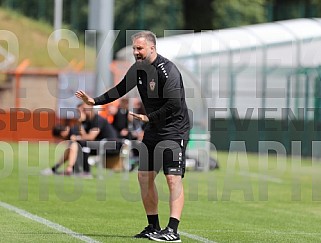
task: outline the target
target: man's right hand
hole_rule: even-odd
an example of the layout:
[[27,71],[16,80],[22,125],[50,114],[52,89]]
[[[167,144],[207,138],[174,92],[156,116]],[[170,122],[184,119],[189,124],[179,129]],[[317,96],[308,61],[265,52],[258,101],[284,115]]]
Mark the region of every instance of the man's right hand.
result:
[[82,101],[88,105],[93,105],[91,106],[95,105],[95,102],[93,98],[92,98],[83,91],[81,90],[79,90],[75,92],[75,96],[78,98],[84,100]]
[[136,119],[137,119],[146,123],[150,121],[149,120],[147,116],[142,114],[137,114],[130,111],[129,114],[130,115],[131,115]]

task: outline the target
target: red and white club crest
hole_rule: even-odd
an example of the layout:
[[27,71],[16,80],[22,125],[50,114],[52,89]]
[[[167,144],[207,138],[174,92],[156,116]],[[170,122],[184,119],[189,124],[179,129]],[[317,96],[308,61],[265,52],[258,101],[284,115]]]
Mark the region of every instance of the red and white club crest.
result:
[[156,83],[153,78],[149,83],[150,89],[152,91],[156,90],[155,89]]

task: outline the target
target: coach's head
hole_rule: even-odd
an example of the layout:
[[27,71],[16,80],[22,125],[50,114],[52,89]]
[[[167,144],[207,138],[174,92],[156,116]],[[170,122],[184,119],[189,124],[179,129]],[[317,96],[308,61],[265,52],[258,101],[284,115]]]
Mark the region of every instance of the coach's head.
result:
[[135,34],[131,36],[132,42],[133,54],[135,58],[136,62],[144,62],[151,63],[155,60],[157,56],[156,47],[156,38],[155,34],[150,31],[142,31]]

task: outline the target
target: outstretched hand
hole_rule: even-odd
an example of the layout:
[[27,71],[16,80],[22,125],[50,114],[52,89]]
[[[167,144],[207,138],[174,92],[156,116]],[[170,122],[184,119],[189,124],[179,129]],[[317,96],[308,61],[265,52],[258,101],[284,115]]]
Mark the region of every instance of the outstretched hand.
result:
[[138,114],[131,112],[129,112],[129,115],[132,115],[134,118],[144,122],[149,122],[149,120],[147,116],[142,114]]
[[75,92],[75,96],[78,98],[83,100],[83,102],[89,105],[94,105],[95,103],[94,99],[92,98],[83,91],[81,90],[79,90]]

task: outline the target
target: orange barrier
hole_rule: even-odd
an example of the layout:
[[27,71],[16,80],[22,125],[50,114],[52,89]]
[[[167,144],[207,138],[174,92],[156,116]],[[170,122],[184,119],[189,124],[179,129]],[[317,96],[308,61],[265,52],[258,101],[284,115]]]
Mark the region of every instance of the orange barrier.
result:
[[11,109],[8,111],[0,110],[0,128],[1,140],[17,141],[26,140],[38,140],[49,141],[53,140],[52,134],[52,128],[56,122],[56,116],[54,111],[49,110],[45,110],[32,112],[26,109],[21,108],[19,109]]
[[[8,75],[14,75],[16,79],[13,94],[15,98],[14,104],[15,108],[11,108],[8,110],[4,110],[0,108],[0,140],[18,141],[21,140],[41,140],[45,141],[54,139],[51,134],[52,128],[58,121],[53,107],[49,109],[44,108],[36,110],[30,110],[23,108],[19,96],[21,75],[33,75],[58,76],[60,70],[47,70],[43,69],[39,70],[31,69],[27,69],[31,62],[26,58],[17,68],[13,70],[1,71],[1,73]],[[123,61],[114,61],[110,66],[111,71],[113,74],[115,84],[117,84],[123,77],[130,66],[130,63]],[[108,105],[105,105],[100,113],[102,115],[112,124],[113,117],[109,111]],[[84,64],[83,62],[76,62],[75,60],[70,63],[70,67],[78,71],[82,69]],[[111,105],[118,106],[118,101],[114,101]]]

